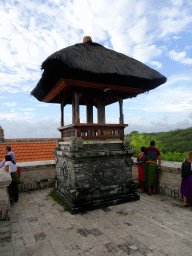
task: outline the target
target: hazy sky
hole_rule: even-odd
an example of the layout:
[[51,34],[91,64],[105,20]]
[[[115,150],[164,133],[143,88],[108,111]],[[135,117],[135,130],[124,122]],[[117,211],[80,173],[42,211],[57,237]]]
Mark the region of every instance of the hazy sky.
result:
[[[93,41],[101,44],[106,47],[125,54],[138,60],[155,69],[168,78],[167,83],[147,93],[141,94],[135,98],[124,100],[124,111],[125,123],[129,124],[126,133],[136,130],[140,132],[155,132],[186,128],[192,126],[192,17],[192,0],[163,0],[159,1],[153,0],[65,0],[0,0],[0,7],[0,125],[4,130],[5,138],[60,137],[60,133],[56,130],[60,125],[60,106],[56,104],[47,104],[37,101],[29,92],[35,87],[41,76],[40,66],[45,59],[54,52],[71,45],[82,42],[84,35],[90,35]],[[119,117],[119,107],[117,103],[106,107],[106,123],[118,123]],[[71,105],[66,105],[65,110],[65,124],[71,124]],[[85,107],[80,107],[81,122],[85,122],[86,115]],[[95,123],[96,121],[96,109],[94,109]]]

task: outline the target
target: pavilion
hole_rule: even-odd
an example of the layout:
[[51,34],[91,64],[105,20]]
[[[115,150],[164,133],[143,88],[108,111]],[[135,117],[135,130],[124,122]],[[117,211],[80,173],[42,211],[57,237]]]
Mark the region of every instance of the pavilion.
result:
[[[153,89],[166,82],[166,78],[158,72],[152,69],[140,62],[125,55],[106,48],[99,44],[92,42],[91,37],[85,37],[83,43],[78,44],[68,47],[56,52],[47,58],[42,64],[43,73],[41,79],[31,93],[35,97],[40,101],[48,103],[56,103],[61,104],[61,127],[57,129],[61,130],[61,136],[63,140],[68,140],[68,138],[73,136],[80,137],[84,139],[111,139],[115,138],[124,139],[124,128],[129,125],[124,124],[123,111],[123,100],[129,98],[135,97],[139,94]],[[120,115],[119,120],[119,124],[106,124],[105,111],[105,106],[109,105],[119,101],[119,109]],[[68,104],[72,104],[72,124],[64,127],[64,107]],[[79,110],[79,105],[86,105],[87,109],[87,120],[86,124],[80,123]],[[93,124],[93,106],[97,107],[97,116],[98,124]]]
[[[139,94],[153,89],[166,82],[166,78],[158,72],[152,69],[140,62],[125,55],[106,48],[99,44],[92,42],[91,37],[85,37],[82,43],[70,46],[54,53],[45,60],[42,64],[43,71],[42,76],[37,85],[31,93],[35,97],[40,101],[48,103],[57,103],[61,105],[61,127],[58,128],[61,133],[61,139],[58,143],[54,153],[56,157],[56,168],[55,191],[64,203],[67,205],[71,212],[75,213],[108,205],[112,205],[139,199],[140,198],[137,194],[137,184],[132,179],[132,167],[133,163],[131,158],[135,151],[129,146],[130,142],[129,138],[124,138],[124,130],[127,124],[124,124],[123,109],[123,100],[129,98],[135,97]],[[106,124],[105,111],[105,106],[119,101],[119,124]],[[72,104],[72,124],[64,126],[64,107],[68,104]],[[87,123],[80,123],[79,111],[79,105],[87,105]],[[93,123],[93,105],[97,108],[98,124]]]

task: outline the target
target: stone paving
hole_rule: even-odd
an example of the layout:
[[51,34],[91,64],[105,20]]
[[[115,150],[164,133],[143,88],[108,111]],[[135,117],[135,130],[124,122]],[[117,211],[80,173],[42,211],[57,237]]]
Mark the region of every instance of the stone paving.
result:
[[79,255],[90,256],[110,255],[121,256],[125,256],[129,255],[136,256],[146,255],[150,256],[183,255],[192,255],[192,207],[185,208],[181,201],[166,196],[158,195],[149,196],[146,194],[140,194],[141,200],[92,211],[82,214],[72,215],[68,212],[64,212],[63,208],[54,202],[48,195],[51,189],[50,188],[27,193],[20,193],[19,202],[11,206],[11,221],[0,221],[0,256],[18,256],[38,256],[43,255],[47,256],[64,255],[75,256]]

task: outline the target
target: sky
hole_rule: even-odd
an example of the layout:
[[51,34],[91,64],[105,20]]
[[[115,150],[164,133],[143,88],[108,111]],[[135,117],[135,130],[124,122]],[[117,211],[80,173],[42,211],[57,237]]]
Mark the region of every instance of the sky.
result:
[[[192,14],[192,0],[163,0],[159,1],[153,0],[80,0],[0,0],[0,125],[4,130],[5,139],[18,138],[53,138],[60,137],[60,133],[57,129],[60,125],[60,105],[40,102],[35,99],[30,93],[36,85],[41,77],[42,72],[40,68],[43,61],[51,54],[63,48],[82,42],[84,36],[91,36],[93,41],[111,49],[136,59],[156,70],[167,77],[167,82],[155,89],[131,99],[126,99],[123,104],[124,120],[128,126],[125,130],[125,134],[133,131],[144,132],[161,132],[192,127]],[[106,123],[119,123],[119,107],[118,102],[106,107]],[[65,110],[65,125],[72,123],[72,114],[71,105],[66,105]],[[86,106],[80,106],[80,122],[86,122]],[[98,121],[96,111],[94,107],[94,122]]]

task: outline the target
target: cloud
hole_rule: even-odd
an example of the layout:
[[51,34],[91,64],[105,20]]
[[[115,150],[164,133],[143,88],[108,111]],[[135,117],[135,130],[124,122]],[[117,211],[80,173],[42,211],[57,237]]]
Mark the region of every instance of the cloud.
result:
[[183,64],[192,64],[192,58],[190,58],[186,56],[186,52],[185,51],[179,52],[175,52],[177,51],[173,50],[169,52],[169,54],[170,58],[176,61],[177,62],[179,62]]
[[[152,91],[147,94],[145,94],[145,98],[143,95],[138,95],[136,99],[138,100],[136,101],[131,102],[132,98],[129,104],[132,104],[130,105],[124,106],[124,111],[140,111],[140,116],[142,116],[144,112],[145,113],[149,115],[153,113],[160,113],[158,114],[167,113],[171,114],[176,113],[184,113],[186,114],[191,112],[192,106],[191,101],[192,95],[192,91],[190,91],[188,86],[185,88],[181,86],[172,87],[168,86],[170,87],[166,87],[162,90],[156,90]],[[126,101],[127,103],[130,101]]]
[[33,111],[35,109],[33,108],[18,108],[19,110],[26,111]]
[[150,63],[155,66],[155,67],[159,69],[162,68],[162,63],[161,63],[157,61],[151,61]]
[[192,75],[184,74],[175,74],[173,75],[168,77],[168,79],[166,83],[160,86],[162,87],[160,88],[164,87],[168,87],[173,84],[177,85],[178,84],[182,81],[184,82],[188,82],[192,81]]
[[178,40],[182,38],[182,37],[177,36],[173,36],[174,41],[175,40]]
[[170,34],[175,33],[183,32],[192,21],[192,17],[190,12],[191,11],[185,8],[181,9],[177,6],[175,6],[172,8],[166,7],[162,9],[159,13],[159,26],[161,30],[161,32],[160,37],[164,37]]
[[180,6],[184,5],[183,4],[183,0],[169,0],[171,1],[173,5]]
[[157,57],[161,55],[162,51],[163,50],[159,49],[156,45],[137,45],[133,47],[133,57],[138,60],[142,62],[147,62],[151,61],[154,57]]
[[151,95],[145,96],[149,99],[146,99],[146,103],[143,107],[143,110],[149,112],[156,112],[177,113],[186,113],[190,111],[191,111],[192,106],[191,102],[192,92],[183,90],[182,86],[181,88],[176,87],[178,88],[173,88],[168,90],[165,89]]
[[12,107],[17,105],[17,102],[7,102],[2,104],[6,107]]
[[130,133],[133,131],[138,131],[139,133],[143,133],[143,132],[147,133],[158,132],[165,132],[172,131],[178,129],[186,129],[190,127],[192,127],[192,122],[188,122],[190,121],[187,119],[185,119],[182,121],[172,124],[166,122],[166,117],[163,117],[162,119],[157,122],[142,122],[142,124],[140,124],[130,123],[128,127],[126,128],[125,129],[125,134]]
[[22,138],[52,138],[54,137],[59,138],[61,135],[59,131],[56,129],[60,126],[60,122],[52,117],[48,117],[50,118],[45,118],[39,119],[34,122],[27,120],[23,121],[14,119],[15,120],[8,119],[3,121],[2,125],[1,125],[4,130],[5,139]]

